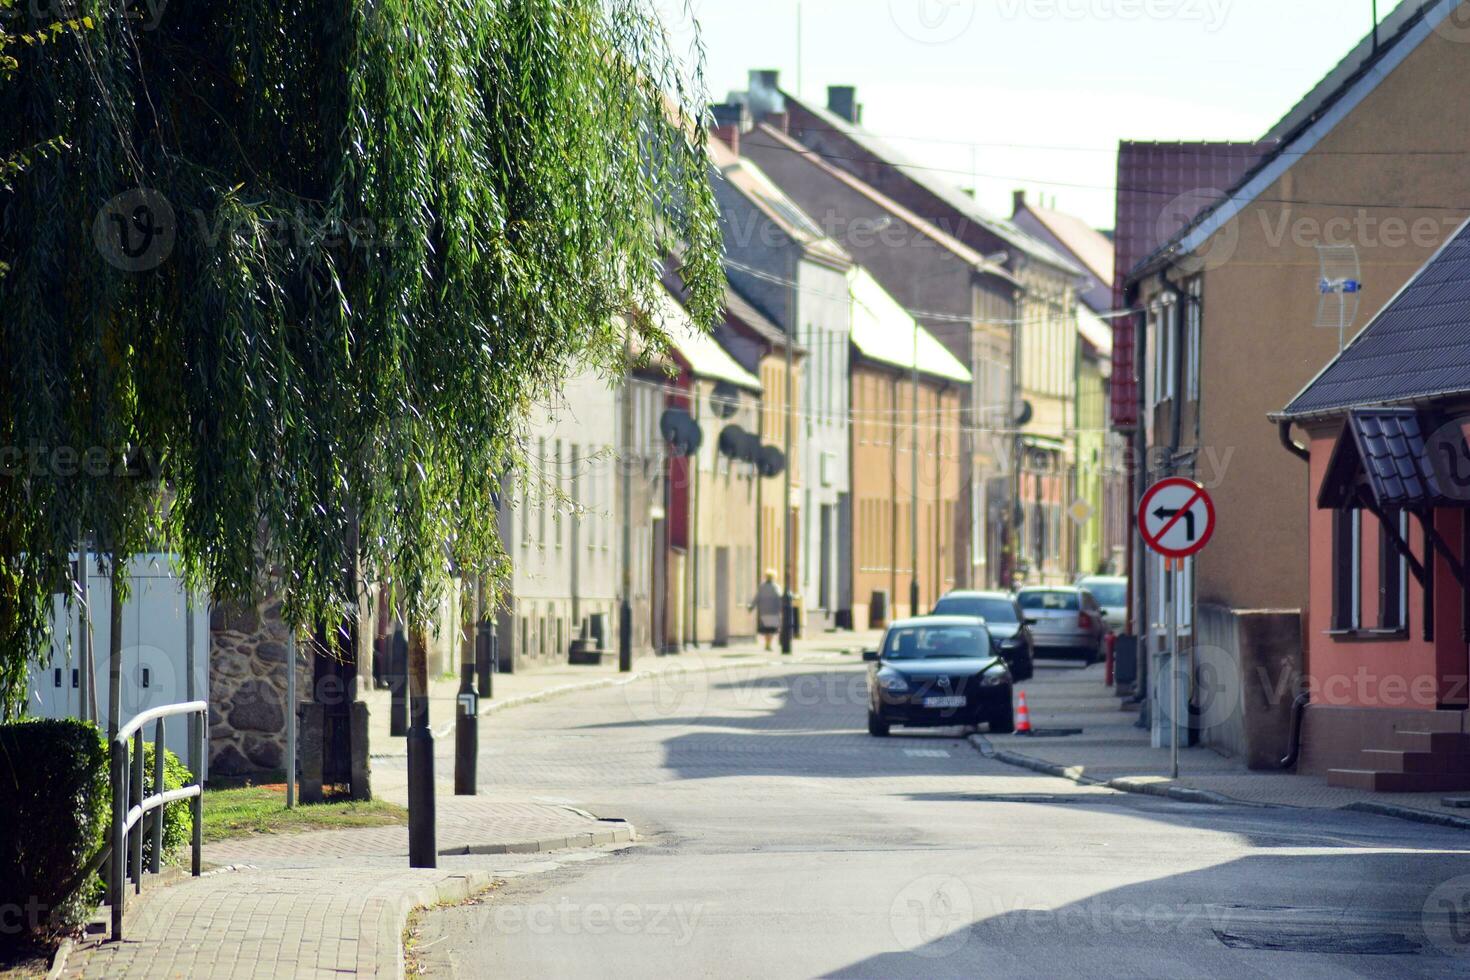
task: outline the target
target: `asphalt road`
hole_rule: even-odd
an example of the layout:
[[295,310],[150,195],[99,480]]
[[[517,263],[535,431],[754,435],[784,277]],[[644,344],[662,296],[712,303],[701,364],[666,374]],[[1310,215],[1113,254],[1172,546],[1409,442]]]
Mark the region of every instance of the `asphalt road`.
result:
[[508,883],[471,905],[428,914],[418,952],[431,977],[664,977],[1463,977],[1470,974],[1470,834],[1364,814],[1196,805],[1084,787],[989,761],[954,732],[866,735],[861,667],[809,664],[774,670],[750,668],[639,683],[519,708],[484,720],[481,790],[508,798],[573,802],[603,816],[627,817],[639,828],[642,843],[605,858]]

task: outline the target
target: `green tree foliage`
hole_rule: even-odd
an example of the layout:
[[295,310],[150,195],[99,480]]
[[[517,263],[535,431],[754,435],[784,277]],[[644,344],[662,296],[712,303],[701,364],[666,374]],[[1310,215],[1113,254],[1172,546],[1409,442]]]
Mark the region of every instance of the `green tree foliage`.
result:
[[148,4],[83,0],[70,12],[95,26],[57,35],[35,52],[36,64],[0,86],[0,146],[27,146],[61,133],[67,149],[34,164],[0,193],[0,332],[0,578],[0,700],[12,709],[78,530],[94,532],[102,550],[125,556],[145,545],[179,551],[191,576],[221,598],[253,596],[273,580],[294,623],[333,619],[354,607],[341,570],[355,547],[365,568],[388,570],[411,618],[426,622],[450,556],[464,568],[485,568],[497,557],[494,492],[517,453],[517,423],[533,398],[554,389],[575,364],[614,365],[621,349],[615,315],[652,307],[663,258],[678,241],[696,319],[712,321],[721,290],[717,213],[706,177],[699,59],[673,50],[651,0],[318,0]]

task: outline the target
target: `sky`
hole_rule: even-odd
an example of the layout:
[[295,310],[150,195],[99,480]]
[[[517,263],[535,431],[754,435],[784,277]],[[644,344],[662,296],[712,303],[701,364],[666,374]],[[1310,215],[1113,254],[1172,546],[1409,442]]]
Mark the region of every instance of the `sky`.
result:
[[[782,87],[824,105],[828,84],[856,84],[865,127],[895,143],[917,162],[965,187],[975,187],[982,205],[1008,216],[1016,188],[1103,228],[1112,228],[1118,140],[1249,140],[1261,136],[1372,28],[1372,0],[802,0],[687,0],[706,50],[706,80],[715,102],[745,87],[749,68],[780,69]],[[695,35],[682,0],[660,0],[679,44],[687,44]],[[1380,20],[1397,4],[1396,0],[1378,0]],[[798,60],[798,7],[803,30]]]

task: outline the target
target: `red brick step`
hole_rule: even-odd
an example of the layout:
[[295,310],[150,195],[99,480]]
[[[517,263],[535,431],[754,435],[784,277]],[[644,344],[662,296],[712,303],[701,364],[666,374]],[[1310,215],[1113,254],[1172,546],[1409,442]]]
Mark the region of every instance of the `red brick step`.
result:
[[1335,787],[1356,789],[1373,792],[1436,792],[1465,790],[1470,789],[1470,772],[1390,772],[1367,769],[1330,769],[1328,773],[1328,784]]
[[1368,749],[1361,752],[1361,761],[1364,768],[1382,772],[1405,773],[1470,773],[1470,754],[1435,752]]
[[1470,733],[1435,731],[1437,732],[1399,731],[1394,733],[1396,747],[1408,751],[1460,754],[1470,755]]

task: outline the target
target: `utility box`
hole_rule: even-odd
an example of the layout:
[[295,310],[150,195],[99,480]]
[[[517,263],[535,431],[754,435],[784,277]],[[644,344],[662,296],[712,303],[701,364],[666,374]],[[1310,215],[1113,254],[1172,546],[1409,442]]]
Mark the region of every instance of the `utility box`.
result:
[[1138,654],[1139,644],[1137,636],[1125,634],[1116,636],[1114,647],[1114,674],[1115,692],[1120,696],[1132,695],[1135,691],[1138,680]]
[[[1192,744],[1192,734],[1190,698],[1190,668],[1188,655],[1180,659],[1176,670],[1174,657],[1167,651],[1155,651],[1151,657],[1150,692],[1151,746],[1155,748],[1168,748],[1173,744],[1170,729],[1171,718],[1178,729],[1178,743],[1182,748]],[[1171,674],[1177,687],[1177,703],[1169,686]],[[1178,718],[1175,717],[1175,704],[1178,704]]]
[[[188,701],[190,654],[186,641],[186,593],[171,556],[161,553],[136,556],[128,565],[129,589],[122,616],[121,725],[151,708]],[[38,718],[73,718],[82,716],[81,697],[87,686],[82,677],[82,609],[75,599],[68,608],[62,595],[52,598],[52,636],[47,658],[31,667],[27,713]],[[94,556],[87,557],[87,581],[95,663],[93,693],[99,726],[107,731],[109,709],[110,621],[111,583]],[[210,624],[206,599],[195,597],[193,641],[194,700],[208,700]],[[188,721],[179,718],[166,721],[166,745],[187,765],[189,761]],[[144,737],[151,742],[154,733],[150,726]],[[202,765],[208,769],[207,747]]]

